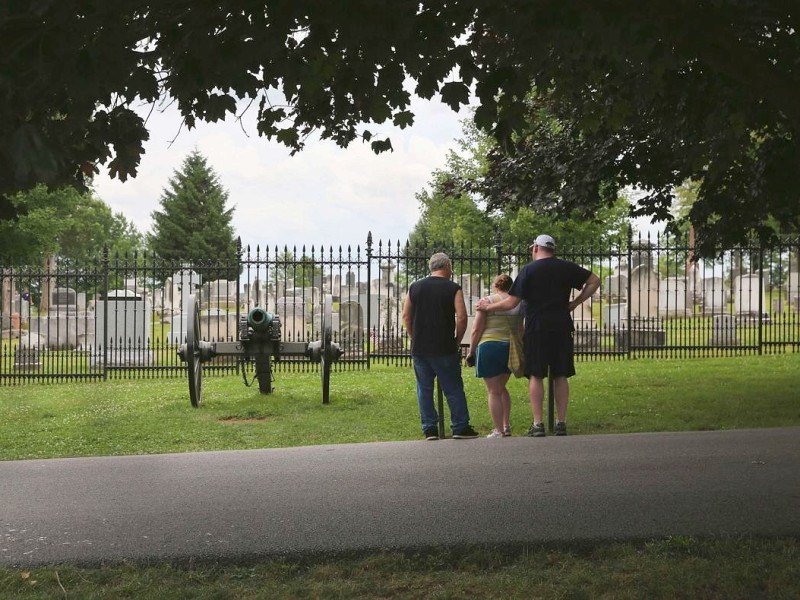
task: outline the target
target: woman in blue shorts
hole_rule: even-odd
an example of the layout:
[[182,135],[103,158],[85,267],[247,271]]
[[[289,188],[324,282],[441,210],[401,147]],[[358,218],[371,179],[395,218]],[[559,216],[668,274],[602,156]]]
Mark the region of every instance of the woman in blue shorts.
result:
[[[488,313],[484,311],[477,312],[473,324],[467,363],[476,367],[476,376],[484,379],[488,394],[488,407],[494,426],[493,430],[487,437],[492,439],[511,436],[510,417],[511,400],[506,384],[512,374],[508,366],[511,335],[521,336],[524,313],[524,308],[521,303],[511,311]],[[494,293],[489,296],[491,302],[497,302],[507,297],[513,280],[505,273],[496,277],[493,283]]]

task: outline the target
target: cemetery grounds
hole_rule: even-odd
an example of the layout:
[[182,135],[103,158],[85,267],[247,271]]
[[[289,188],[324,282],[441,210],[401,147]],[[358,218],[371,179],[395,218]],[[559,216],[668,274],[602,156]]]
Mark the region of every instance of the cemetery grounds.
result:
[[[83,568],[61,565],[24,570],[0,568],[0,597],[7,598],[445,598],[505,596],[515,598],[800,598],[800,546],[797,539],[725,538],[700,539],[681,537],[601,545],[444,548],[354,556],[289,557],[246,564],[120,564]],[[319,376],[314,372],[278,373],[275,394],[265,397],[233,375],[206,378],[202,409],[190,408],[186,382],[180,379],[117,379],[104,382],[12,386],[3,388],[0,406],[0,447],[3,460],[56,457],[149,453],[419,439],[413,376],[409,367],[375,365],[368,371],[336,371],[331,382],[331,405],[323,406],[319,399]],[[643,431],[679,431],[800,425],[799,353],[786,354],[685,360],[655,359],[581,363],[573,381],[569,431],[573,435]],[[474,425],[483,432],[490,428],[482,382],[468,375],[465,380]],[[511,383],[513,401],[512,424],[523,431],[530,417],[523,380]]]

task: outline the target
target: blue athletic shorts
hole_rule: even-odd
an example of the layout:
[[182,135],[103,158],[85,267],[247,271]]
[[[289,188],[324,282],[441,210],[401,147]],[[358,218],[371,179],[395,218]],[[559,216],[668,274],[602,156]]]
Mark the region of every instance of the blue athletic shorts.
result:
[[508,369],[509,343],[502,341],[487,341],[479,344],[476,355],[476,377],[483,378],[489,378],[504,374],[509,374],[510,370]]

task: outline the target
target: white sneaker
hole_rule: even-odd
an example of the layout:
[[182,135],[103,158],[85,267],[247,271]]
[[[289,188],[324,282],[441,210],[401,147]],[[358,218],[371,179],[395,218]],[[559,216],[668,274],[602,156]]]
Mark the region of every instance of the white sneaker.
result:
[[494,429],[491,433],[486,436],[489,439],[493,439],[500,438],[504,437],[502,433]]

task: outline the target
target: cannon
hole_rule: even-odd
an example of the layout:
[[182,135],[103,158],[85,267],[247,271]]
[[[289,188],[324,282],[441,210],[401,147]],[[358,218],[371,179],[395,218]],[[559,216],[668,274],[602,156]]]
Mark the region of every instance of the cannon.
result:
[[255,363],[255,376],[258,380],[260,393],[267,394],[272,393],[272,360],[278,361],[283,356],[303,356],[320,365],[323,404],[329,403],[331,365],[340,358],[342,351],[338,345],[332,341],[332,295],[324,295],[321,319],[321,339],[309,342],[295,342],[281,341],[280,317],[259,307],[251,309],[246,316],[241,316],[238,325],[238,342],[209,342],[201,339],[200,322],[200,303],[197,295],[192,295],[189,300],[186,342],[179,347],[178,356],[187,364],[190,400],[193,407],[199,407],[202,402],[202,364],[217,356],[239,356],[237,368],[244,370],[246,363]]

